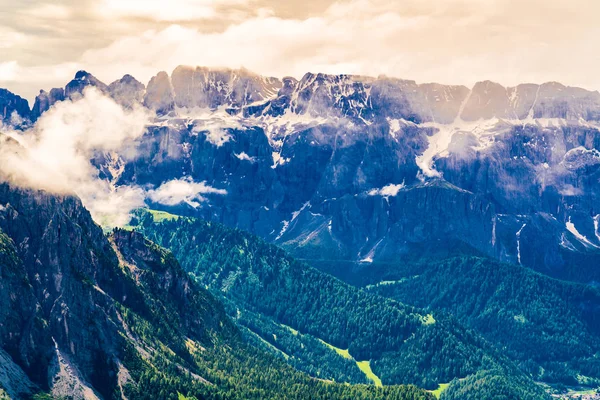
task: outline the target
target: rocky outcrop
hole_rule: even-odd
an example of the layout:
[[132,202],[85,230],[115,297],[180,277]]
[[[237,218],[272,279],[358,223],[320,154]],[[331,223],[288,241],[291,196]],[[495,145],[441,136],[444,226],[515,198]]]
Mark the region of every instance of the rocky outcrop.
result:
[[[209,347],[215,337],[225,339],[238,334],[226,317],[221,305],[193,282],[169,253],[134,233],[118,231],[108,240],[78,199],[68,196],[55,196],[48,193],[16,189],[2,183],[0,187],[0,346],[0,384],[6,376],[12,376],[12,384],[4,387],[19,396],[41,390],[50,391],[57,397],[65,396],[75,399],[110,398],[123,389],[131,356],[128,349],[136,348],[142,358],[153,352],[147,341],[156,339],[132,335],[134,320],[126,319],[123,313],[151,321],[158,330],[167,328],[182,344],[188,337]],[[173,351],[180,352],[186,347],[181,344]]]
[[185,66],[179,66],[172,73],[170,78],[172,83],[174,94],[174,101],[177,107],[209,109],[215,109],[222,106],[237,109],[253,103],[267,100],[274,97],[282,86],[279,79],[263,77],[246,70],[214,69],[199,67],[194,68]]
[[5,89],[0,89],[0,122],[16,125],[22,124],[24,120],[30,119],[30,113],[28,101],[16,95]]
[[[12,189],[4,183],[0,188],[0,202],[5,206],[0,216],[0,227],[16,245],[15,252],[22,265],[25,278],[30,286],[31,310],[37,310],[36,323],[42,330],[36,334],[41,337],[35,341],[28,340],[23,348],[34,354],[41,354],[33,365],[37,371],[28,374],[40,388],[61,391],[62,387],[98,388],[100,395],[114,386],[116,377],[115,362],[119,340],[118,331],[111,320],[117,321],[112,299],[100,287],[115,279],[117,260],[111,252],[100,228],[93,223],[89,214],[76,198],[51,196],[41,192],[30,192]],[[26,372],[28,364],[24,356],[12,357]],[[104,372],[95,371],[96,365],[102,365]],[[8,294],[15,291],[15,287],[6,289]]]
[[32,118],[35,122],[42,114],[48,110],[56,103],[65,99],[65,94],[64,89],[60,88],[52,88],[49,93],[43,90],[41,90],[39,95],[36,97],[34,105],[32,109]]
[[174,109],[174,93],[169,76],[166,72],[162,71],[152,78],[148,84],[146,92],[144,96],[144,105],[159,114],[165,114]]
[[65,97],[71,99],[75,99],[83,95],[84,89],[88,87],[93,87],[102,93],[107,94],[109,93],[108,86],[99,80],[91,74],[87,72],[82,70],[77,72],[73,80],[70,81],[65,87]]
[[108,91],[113,99],[118,103],[125,107],[130,108],[136,105],[140,105],[142,104],[145,91],[145,86],[132,76],[127,74],[120,79],[113,82],[108,86]]

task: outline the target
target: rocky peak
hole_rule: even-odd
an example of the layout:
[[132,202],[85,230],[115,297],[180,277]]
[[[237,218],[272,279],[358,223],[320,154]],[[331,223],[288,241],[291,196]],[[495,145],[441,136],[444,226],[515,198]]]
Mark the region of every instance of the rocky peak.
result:
[[296,78],[292,77],[284,77],[282,80],[282,87],[280,90],[278,95],[281,96],[291,95],[297,86],[299,81]]
[[568,87],[556,82],[549,82],[539,86],[537,97],[534,107],[534,118],[561,118],[569,120],[578,120],[580,119],[597,121],[600,120],[600,94],[596,91],[590,91],[580,88],[572,87]]
[[[419,91],[423,102],[418,106],[413,106],[414,110],[422,109],[423,120],[429,120],[444,124],[453,122],[459,114],[461,106],[467,97],[470,91],[466,86],[456,85],[444,85],[435,83],[419,84]],[[429,116],[427,111],[425,110],[429,110]]]
[[34,105],[31,112],[33,121],[37,120],[41,115],[57,102],[65,100],[65,93],[64,89],[60,88],[52,88],[49,93],[43,90],[41,90],[39,95],[36,97]]
[[358,76],[346,75],[336,75],[307,73],[296,85],[295,89],[291,96],[289,107],[291,111],[297,114],[308,114],[314,117],[341,116],[352,118],[364,118],[370,116],[362,114],[370,108],[368,104],[369,94],[369,79],[364,79]]
[[166,72],[162,71],[152,78],[148,84],[144,98],[144,105],[159,114],[165,114],[174,109],[174,94],[169,75]]
[[131,75],[127,74],[120,79],[113,82],[108,86],[108,90],[112,98],[118,103],[125,107],[131,107],[135,104],[142,104],[145,92],[145,86]]
[[460,116],[465,121],[485,120],[494,118],[523,120],[545,118],[560,119],[575,121],[582,119],[587,121],[600,119],[600,93],[578,88],[565,86],[556,82],[548,82],[540,85],[536,84],[522,84],[515,87],[505,87],[497,83],[489,81],[483,81],[475,84],[470,93],[468,99]]
[[30,113],[28,101],[17,95],[5,89],[0,89],[0,122],[8,123],[14,125],[19,125],[23,122],[19,120],[26,120],[30,118]]
[[223,106],[237,109],[253,103],[267,100],[276,96],[282,85],[280,79],[260,76],[245,69],[214,69],[203,67],[178,66],[172,73],[171,80],[175,98],[175,103],[178,107],[191,108],[206,108],[213,109]]
[[502,118],[515,119],[514,111],[511,107],[507,89],[501,85],[497,83],[489,81],[477,82],[473,87],[460,117],[466,121],[473,121],[481,119]]
[[376,114],[382,118],[403,119],[416,122],[421,122],[426,109],[423,105],[424,101],[418,89],[418,85],[413,81],[385,77],[381,77],[372,83],[371,94],[371,103]]
[[81,96],[85,88],[89,86],[93,86],[101,92],[104,93],[108,93],[108,86],[99,80],[94,76],[86,71],[81,70],[77,72],[73,80],[70,81],[65,87],[65,97],[68,98],[73,99]]

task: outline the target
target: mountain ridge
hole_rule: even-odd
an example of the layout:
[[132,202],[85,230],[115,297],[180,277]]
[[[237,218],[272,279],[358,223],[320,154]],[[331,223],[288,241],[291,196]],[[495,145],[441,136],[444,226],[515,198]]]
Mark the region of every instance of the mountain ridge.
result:
[[[169,85],[160,90],[168,92],[173,86],[172,81],[179,82],[185,81],[190,75],[218,77],[223,83],[233,79],[262,82],[264,92],[257,90],[246,102],[230,98],[226,101],[208,102],[198,100],[190,102],[180,90],[179,99],[172,98],[173,103],[182,106],[202,107],[204,105],[211,107],[227,105],[237,108],[262,100],[267,101],[277,97],[277,92],[284,87],[283,82],[295,82],[301,85],[313,79],[328,81],[335,80],[348,80],[370,88],[373,84],[377,86],[393,85],[397,89],[406,91],[409,96],[411,91],[421,91],[418,98],[412,99],[416,106],[423,106],[423,102],[428,103],[432,110],[437,108],[436,102],[447,103],[449,98],[458,95],[457,101],[452,105],[453,116],[436,109],[427,119],[447,124],[464,116],[466,120],[473,121],[480,115],[475,113],[457,114],[461,102],[473,98],[473,108],[482,103],[481,98],[489,99],[485,94],[495,91],[499,102],[496,106],[509,106],[497,117],[524,120],[535,105],[535,101],[547,101],[563,92],[572,98],[588,98],[600,105],[600,93],[579,87],[567,86],[555,81],[540,83],[522,83],[516,86],[506,86],[487,80],[476,82],[472,87],[431,82],[418,84],[413,80],[384,76],[374,77],[359,75],[313,73],[309,72],[299,79],[288,77],[279,78],[265,77],[245,69],[198,67],[180,65],[169,74],[162,72],[152,78],[146,86],[148,91],[153,91],[153,82],[158,77],[166,77]],[[56,101],[60,101],[82,91],[87,86],[93,86],[105,93],[114,93],[114,86],[127,77],[136,79],[127,74],[108,85],[100,81],[87,71],[81,70],[76,73],[75,78],[63,88],[54,88],[49,93],[41,90],[30,110],[26,111],[22,100],[19,107],[10,106],[19,97],[7,91],[9,96],[15,100],[4,99],[4,108],[3,119],[6,120],[14,110],[23,118],[35,120]],[[576,118],[583,114],[585,110],[572,111],[564,110],[555,110],[552,115],[561,115]],[[147,106],[161,112],[171,111],[150,102],[145,101]],[[536,111],[538,119],[547,112],[546,106],[540,106]],[[488,110],[483,110],[483,117],[492,117]],[[593,120],[598,120],[599,116],[594,113]]]
[[[69,84],[69,97],[78,96],[85,87],[96,86],[126,107],[143,104],[156,112],[156,118],[150,121],[145,135],[135,142],[139,153],[135,160],[117,159],[121,166],[114,177],[109,165],[116,157],[99,155],[93,163],[116,186],[156,187],[177,179],[205,182],[225,195],[207,195],[210,207],[153,203],[149,205],[218,221],[254,232],[308,260],[319,253],[363,269],[369,261],[384,262],[396,252],[407,254],[415,244],[448,236],[465,240],[465,244],[502,261],[524,265],[554,276],[588,282],[600,281],[600,275],[592,266],[600,249],[598,176],[600,163],[600,93],[554,83],[524,84],[509,88],[486,80],[471,87],[437,85],[384,77],[373,78],[307,73],[301,80],[265,78],[247,71],[181,66],[170,75],[163,71],[152,78],[148,87],[128,76],[107,86],[83,71]],[[405,212],[407,203],[414,206],[411,213]],[[538,236],[548,245],[539,247]],[[435,182],[448,182],[445,189]]]

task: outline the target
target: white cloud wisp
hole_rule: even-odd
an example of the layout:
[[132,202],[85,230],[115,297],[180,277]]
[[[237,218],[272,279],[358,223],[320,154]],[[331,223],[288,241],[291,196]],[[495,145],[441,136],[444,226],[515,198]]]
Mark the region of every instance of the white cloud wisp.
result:
[[79,100],[59,102],[42,116],[32,128],[24,132],[17,132],[6,126],[2,127],[2,142],[0,146],[0,173],[5,180],[20,187],[45,190],[57,194],[77,194],[98,223],[111,226],[122,225],[128,221],[128,215],[131,210],[144,204],[144,192],[138,187],[114,187],[107,181],[99,178],[98,171],[90,162],[96,152],[116,151],[126,148],[128,144],[143,134],[150,116],[147,111],[141,107],[125,110],[111,99],[92,88],[88,88]]

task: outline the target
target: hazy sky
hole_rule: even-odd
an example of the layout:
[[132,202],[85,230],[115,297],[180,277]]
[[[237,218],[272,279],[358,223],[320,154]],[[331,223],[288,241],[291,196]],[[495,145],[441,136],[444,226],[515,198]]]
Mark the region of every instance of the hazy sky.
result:
[[508,85],[524,82],[560,81],[566,84],[600,90],[600,0],[208,0],[56,0],[47,2],[30,0],[0,0],[0,86],[32,99],[39,89],[63,86],[80,69],[85,69],[108,83],[128,72],[145,83],[159,70],[172,71],[178,64],[236,67],[242,66],[259,73],[281,77],[288,75],[300,77],[306,72],[350,73],[376,76],[382,74],[425,82],[457,83],[470,85],[479,80],[490,79]]

